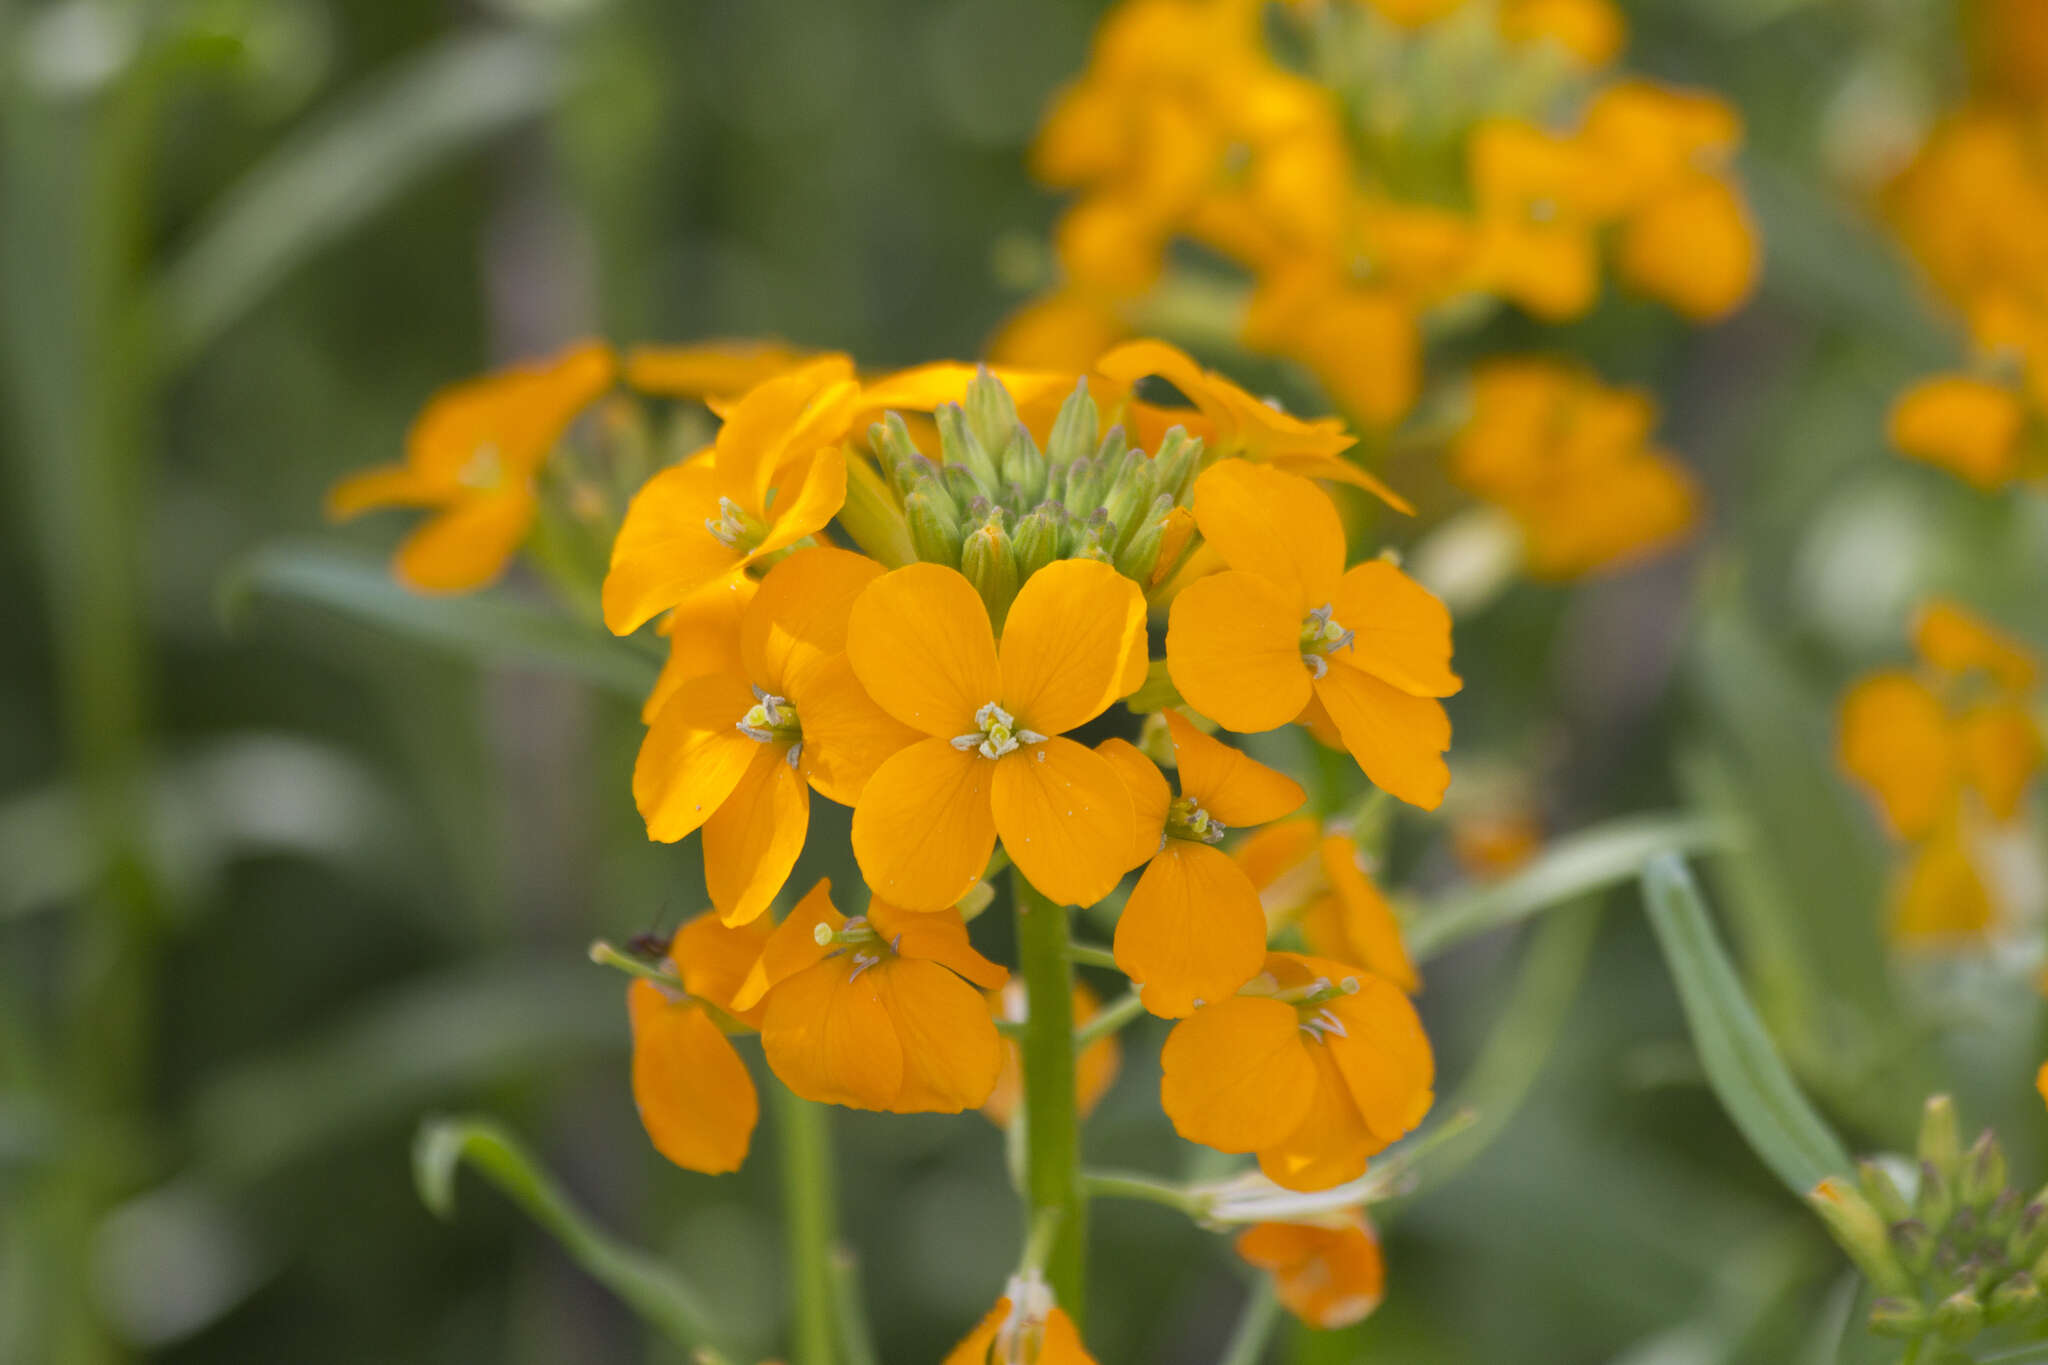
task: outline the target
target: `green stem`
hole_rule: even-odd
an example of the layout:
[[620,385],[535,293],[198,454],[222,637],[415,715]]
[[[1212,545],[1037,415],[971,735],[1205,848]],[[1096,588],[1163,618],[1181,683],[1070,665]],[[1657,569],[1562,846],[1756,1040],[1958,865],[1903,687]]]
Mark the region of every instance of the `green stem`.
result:
[[1040,1217],[1056,1210],[1060,1222],[1043,1267],[1059,1304],[1079,1323],[1082,1319],[1087,1209],[1080,1175],[1078,1115],[1076,1105],[1076,1044],[1072,1004],[1073,981],[1067,912],[1037,891],[1020,873],[1012,872],[1020,962],[1028,998],[1027,1028],[1022,1046],[1025,1095],[1026,1191],[1029,1221],[1035,1227]]
[[835,1365],[837,1329],[834,1302],[835,1183],[826,1109],[802,1098],[778,1083],[770,1086],[777,1097],[788,1270],[787,1276],[795,1324],[795,1365]]
[[877,1365],[878,1358],[864,1304],[857,1259],[849,1249],[841,1245],[835,1249],[832,1258],[834,1296],[839,1340],[845,1365]]
[[1075,1048],[1082,1051],[1100,1039],[1113,1034],[1145,1013],[1140,995],[1134,990],[1103,1008],[1075,1031]]
[[1118,970],[1113,950],[1095,945],[1075,943],[1069,945],[1068,955],[1071,962],[1078,966],[1090,966]]
[[1191,1217],[1203,1217],[1206,1202],[1183,1186],[1147,1176],[1115,1171],[1090,1172],[1083,1174],[1083,1190],[1090,1198],[1115,1198],[1160,1204],[1177,1210]]
[[1270,1277],[1261,1275],[1250,1291],[1238,1324],[1218,1365],[1257,1365],[1264,1358],[1266,1347],[1280,1320],[1280,1306]]

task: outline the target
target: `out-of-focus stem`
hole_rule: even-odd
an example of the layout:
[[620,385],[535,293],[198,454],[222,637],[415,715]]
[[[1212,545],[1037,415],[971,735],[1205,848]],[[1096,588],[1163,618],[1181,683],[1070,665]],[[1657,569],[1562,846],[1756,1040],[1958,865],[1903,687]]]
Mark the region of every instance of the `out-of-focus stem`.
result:
[[835,1183],[826,1110],[774,1083],[778,1107],[777,1125],[781,1146],[781,1175],[787,1248],[787,1278],[795,1329],[793,1359],[797,1365],[836,1365],[837,1321],[834,1305]]
[[1261,1275],[1250,1290],[1238,1324],[1218,1365],[1258,1365],[1264,1357],[1267,1345],[1280,1319],[1280,1307],[1271,1278]]
[[1027,1221],[1034,1227],[1045,1214],[1057,1210],[1058,1225],[1042,1267],[1060,1305],[1079,1323],[1082,1317],[1086,1234],[1086,1203],[1081,1179],[1076,1091],[1076,1053],[1072,1001],[1073,984],[1068,912],[1039,893],[1020,873],[1012,873],[1020,963],[1027,989],[1028,1015],[1022,1046],[1025,1096]]

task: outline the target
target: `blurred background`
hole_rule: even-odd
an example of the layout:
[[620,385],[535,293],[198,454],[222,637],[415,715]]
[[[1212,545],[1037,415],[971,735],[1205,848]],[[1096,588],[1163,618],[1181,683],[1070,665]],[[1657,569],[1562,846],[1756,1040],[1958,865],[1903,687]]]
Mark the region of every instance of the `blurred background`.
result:
[[[574,676],[538,636],[527,659],[482,664],[431,630],[378,629],[285,590],[279,546],[382,556],[396,521],[324,528],[321,493],[344,471],[396,457],[411,415],[438,385],[591,332],[626,341],[772,335],[884,366],[973,353],[1028,290],[1057,201],[1027,178],[1023,156],[1047,97],[1083,64],[1099,6],[1088,0],[433,0],[6,0],[0,3],[0,439],[4,444],[0,681],[0,1360],[45,1363],[653,1360],[663,1349],[495,1191],[466,1181],[455,1220],[437,1221],[414,1194],[407,1152],[422,1115],[483,1109],[505,1118],[598,1221],[685,1267],[770,1349],[782,1295],[771,1143],[723,1181],[675,1171],[648,1148],[629,1100],[622,983],[583,959],[594,935],[622,938],[701,908],[695,848],[649,845],[625,780],[641,733],[633,691]],[[1458,760],[1522,773],[1552,833],[1632,810],[1708,809],[1749,828],[1743,855],[1705,865],[1760,1007],[1808,1087],[1859,1148],[1905,1145],[1926,1092],[1954,1088],[1971,1123],[1999,1123],[2023,1177],[2048,1175],[2048,1126],[2027,1081],[2044,1050],[2029,947],[1902,963],[1882,934],[1887,848],[1833,762],[1835,699],[1857,672],[1899,658],[1910,604],[1944,590],[2048,647],[2048,500],[1983,494],[1886,449],[1890,396],[1962,346],[1863,203],[1958,77],[1947,6],[1898,0],[1644,0],[1628,5],[1634,69],[1724,92],[1750,124],[1742,165],[1769,261],[1757,300],[1712,330],[1621,300],[1544,339],[1660,394],[1665,436],[1711,491],[1711,524],[1684,554],[1580,588],[1518,585],[1459,626]],[[1743,1145],[1704,1086],[1665,972],[1626,888],[1612,894],[1585,967],[1557,978],[1555,1049],[1526,1057],[1527,1104],[1458,1178],[1387,1219],[1388,1303],[1360,1329],[1287,1343],[1285,1360],[1713,1362],[1794,1360],[1838,1273],[1839,1256]],[[885,1361],[934,1361],[991,1302],[1018,1235],[997,1129],[981,1120],[835,1113],[845,1211]],[[1105,1363],[1213,1361],[1244,1288],[1227,1243],[1145,1205],[1099,1208],[1091,1340]],[[1524,954],[1511,930],[1434,963],[1423,1004],[1448,1085],[1464,1074],[1515,984]],[[1158,1167],[1157,1029],[1130,1030],[1122,1078],[1087,1134],[1091,1161]],[[1415,840],[1400,865],[1425,890],[1459,875],[1443,847]],[[1529,346],[1535,329],[1504,314],[1479,345]]]

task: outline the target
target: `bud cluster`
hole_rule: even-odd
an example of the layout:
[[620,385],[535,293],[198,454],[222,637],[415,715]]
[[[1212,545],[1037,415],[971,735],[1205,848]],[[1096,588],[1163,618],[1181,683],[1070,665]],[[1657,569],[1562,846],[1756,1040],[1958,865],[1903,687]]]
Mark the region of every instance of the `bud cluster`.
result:
[[984,367],[967,388],[964,403],[943,405],[934,414],[941,449],[935,461],[919,450],[907,424],[893,412],[869,429],[871,448],[903,507],[918,558],[958,568],[977,587],[998,630],[1023,580],[1058,558],[1101,559],[1147,588],[1164,580],[1187,550],[1187,535],[1173,533],[1202,462],[1203,443],[1176,426],[1166,433],[1156,454],[1129,447],[1121,424],[1100,431],[1100,413],[1084,379],[1062,406],[1041,450],[1002,381]]
[[1948,1095],[1930,1097],[1924,1113],[1910,1198],[1880,1163],[1861,1162],[1857,1184],[1830,1176],[1809,1195],[1809,1201],[1875,1290],[1869,1325],[1877,1333],[1914,1340],[1936,1338],[1952,1344],[1970,1341],[1986,1329],[2038,1323],[2048,1312],[2042,1285],[2048,1277],[2048,1188],[2029,1198],[2007,1184],[2007,1162],[1996,1136],[1988,1129],[1965,1151],[1960,1146],[1955,1107]]

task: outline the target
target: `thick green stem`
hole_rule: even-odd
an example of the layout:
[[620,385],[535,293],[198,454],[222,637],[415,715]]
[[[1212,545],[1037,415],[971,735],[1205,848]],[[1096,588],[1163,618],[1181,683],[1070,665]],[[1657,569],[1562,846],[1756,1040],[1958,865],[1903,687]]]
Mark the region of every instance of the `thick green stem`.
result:
[[770,1086],[777,1098],[789,1289],[795,1329],[793,1359],[797,1365],[835,1365],[837,1329],[834,1301],[835,1183],[826,1109],[775,1084]]
[[1027,1221],[1035,1225],[1048,1211],[1058,1211],[1058,1228],[1043,1268],[1060,1305],[1079,1322],[1082,1318],[1087,1209],[1081,1180],[1076,1089],[1076,1050],[1072,1003],[1073,981],[1067,911],[1037,892],[1020,873],[1012,872],[1020,962],[1027,990],[1028,1018],[1022,1046],[1025,1095]]

